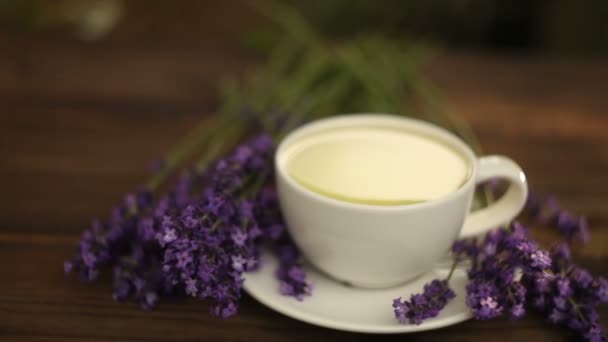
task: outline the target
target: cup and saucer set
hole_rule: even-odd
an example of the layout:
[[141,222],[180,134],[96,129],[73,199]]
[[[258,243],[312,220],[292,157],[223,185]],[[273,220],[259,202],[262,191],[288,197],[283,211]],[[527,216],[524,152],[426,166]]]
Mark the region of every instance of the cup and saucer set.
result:
[[[467,278],[465,267],[456,268],[450,280],[450,286],[456,295],[437,316],[426,320],[421,325],[399,324],[394,315],[392,304],[395,298],[409,299],[411,294],[422,292],[424,285],[432,280],[445,278],[452,266],[446,255],[455,240],[482,235],[492,229],[510,221],[523,209],[528,191],[525,175],[519,166],[509,158],[495,155],[478,157],[462,140],[446,130],[424,121],[384,114],[350,114],[320,120],[301,126],[289,134],[280,142],[275,155],[276,181],[280,205],[290,235],[304,256],[307,278],[314,286],[312,294],[300,301],[281,294],[275,272],[278,260],[270,251],[263,251],[261,257],[262,266],[258,271],[247,273],[244,288],[256,300],[274,310],[292,318],[315,325],[340,330],[365,333],[405,333],[435,329],[459,323],[473,317],[465,302]],[[416,203],[397,205],[384,205],[359,203],[333,198],[307,188],[294,179],[287,170],[288,162],[298,150],[298,144],[313,137],[340,130],[365,127],[383,128],[417,134],[445,146],[464,158],[469,170],[466,178],[457,189],[437,198]],[[487,207],[471,211],[476,185],[494,178],[504,179],[510,185],[502,197]]]

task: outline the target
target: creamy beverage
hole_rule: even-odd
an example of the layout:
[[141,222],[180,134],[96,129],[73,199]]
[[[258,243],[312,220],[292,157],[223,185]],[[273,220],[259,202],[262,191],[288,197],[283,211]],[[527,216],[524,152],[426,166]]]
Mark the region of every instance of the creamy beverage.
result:
[[468,179],[471,167],[462,156],[453,149],[439,141],[414,132],[396,129],[376,127],[371,126],[333,129],[320,132],[300,139],[286,150],[285,165],[288,175],[305,188],[331,198],[355,203],[381,205],[396,205],[409,204],[432,200],[446,195],[456,190]]

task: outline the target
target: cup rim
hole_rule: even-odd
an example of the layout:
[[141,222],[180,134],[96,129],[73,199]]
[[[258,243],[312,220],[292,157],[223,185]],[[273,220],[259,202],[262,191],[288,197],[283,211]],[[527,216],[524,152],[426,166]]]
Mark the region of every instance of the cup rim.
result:
[[[477,158],[471,148],[458,137],[444,128],[426,121],[392,114],[376,113],[350,113],[317,120],[305,124],[288,133],[278,144],[274,157],[274,162],[276,177],[280,177],[291,187],[302,194],[312,199],[330,205],[361,210],[386,211],[393,211],[414,210],[433,206],[444,203],[459,197],[469,189],[475,181],[477,170]],[[340,128],[361,126],[365,124],[386,125],[390,124],[414,129],[429,135],[437,137],[462,153],[471,166],[471,171],[467,181],[456,190],[446,195],[426,201],[410,204],[402,204],[390,205],[358,203],[341,200],[317,193],[303,186],[288,175],[282,160],[286,149],[295,141],[310,134],[330,128]]]

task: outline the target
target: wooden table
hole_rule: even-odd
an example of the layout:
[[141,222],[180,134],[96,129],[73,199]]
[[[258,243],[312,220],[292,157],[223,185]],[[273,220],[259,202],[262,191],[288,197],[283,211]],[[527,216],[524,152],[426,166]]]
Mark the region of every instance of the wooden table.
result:
[[[213,84],[223,72],[241,70],[243,63],[238,52],[211,42],[202,46],[179,40],[142,41],[118,37],[92,44],[47,34],[0,34],[0,188],[3,192],[0,202],[0,339],[9,341],[52,340],[219,340],[367,340],[375,336],[340,332],[309,325],[283,316],[245,296],[239,316],[223,321],[209,316],[206,305],[194,301],[178,304],[164,303],[154,312],[141,311],[135,304],[112,301],[109,277],[89,286],[63,276],[62,262],[72,255],[80,231],[96,216],[104,216],[124,192],[134,189],[146,173],[146,166],[213,108]],[[556,194],[565,207],[588,215],[594,239],[585,250],[575,250],[575,257],[596,274],[608,276],[608,102],[607,90],[608,62],[599,60],[526,57],[472,53],[449,53],[440,56],[429,66],[429,74],[444,92],[455,113],[464,116],[473,126],[486,152],[508,154],[522,165],[536,191]],[[396,340],[453,341],[565,341],[574,337],[567,330],[547,325],[538,317],[532,316],[520,321],[468,322],[440,330],[387,338]],[[541,240],[556,238],[556,233],[539,229],[533,233]],[[608,310],[602,308],[603,322],[608,325]]]

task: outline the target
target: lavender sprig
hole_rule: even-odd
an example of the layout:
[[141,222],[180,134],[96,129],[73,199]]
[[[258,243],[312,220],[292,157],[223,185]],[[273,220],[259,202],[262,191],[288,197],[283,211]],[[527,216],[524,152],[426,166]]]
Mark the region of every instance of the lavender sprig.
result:
[[260,193],[258,199],[259,203],[258,208],[265,208],[258,212],[258,219],[264,228],[264,234],[272,249],[278,258],[279,264],[275,274],[279,281],[279,292],[284,295],[293,297],[300,300],[311,294],[313,286],[307,279],[302,263],[300,252],[291,239],[288,233],[279,208],[276,190],[273,186],[266,186]]
[[[527,310],[532,309],[543,313],[549,322],[564,325],[572,329],[589,341],[606,341],[606,336],[600,324],[597,306],[601,303],[608,303],[608,280],[601,277],[595,278],[588,272],[573,263],[568,245],[564,243],[556,246],[549,252],[541,249],[528,235],[528,229],[515,221],[509,228],[502,228],[488,233],[482,241],[466,240],[457,241],[451,249],[458,258],[465,256],[471,260],[471,267],[468,271],[469,282],[466,288],[467,297],[466,302],[476,319],[485,320],[507,315],[514,319],[518,319],[524,316]],[[428,297],[426,285],[423,295],[413,295],[410,302],[401,303],[397,298],[394,304],[396,318],[402,323],[406,322],[418,324],[425,318],[434,317],[437,313],[431,309],[429,315],[422,305],[418,312],[411,313],[411,306],[415,307],[414,298]],[[434,280],[428,285],[439,284],[441,280]],[[442,283],[447,287],[447,282]]]
[[476,318],[482,320],[491,319],[506,314],[515,319],[521,318],[525,313],[527,288],[522,282],[522,277],[536,277],[544,280],[545,270],[551,266],[551,259],[548,253],[540,249],[535,242],[529,239],[526,229],[516,221],[510,229],[499,229],[487,234],[482,243],[478,245],[474,242],[461,241],[454,245],[453,250],[456,252],[461,251],[473,259],[472,266],[468,273],[470,282],[467,286],[467,303]]
[[532,307],[544,314],[551,323],[564,325],[574,330],[589,341],[606,341],[605,333],[600,325],[597,307],[600,303],[608,303],[608,281],[602,277],[595,278],[586,270],[574,264],[572,260],[569,248],[565,243],[552,247],[551,254],[555,264],[548,270],[546,278],[531,278],[525,279],[528,283]]
[[419,325],[426,319],[436,317],[442,309],[446,306],[448,302],[456,296],[453,290],[448,287],[448,281],[435,279],[424,286],[424,290],[422,294],[412,294],[409,301],[403,301],[400,297],[393,300],[393,305],[395,316],[401,324],[409,323]]
[[122,300],[133,294],[143,308],[149,308],[155,305],[159,295],[156,285],[159,281],[159,272],[160,258],[159,249],[154,240],[154,228],[150,223],[150,218],[146,216],[152,209],[152,194],[145,189],[135,194],[126,196],[124,203],[114,208],[112,215],[106,222],[95,220],[90,229],[84,231],[75,257],[64,263],[65,274],[76,273],[81,280],[88,282],[95,280],[100,273],[102,269],[109,267],[113,269],[114,277],[114,286],[113,297],[117,300]]
[[[83,280],[93,281],[102,269],[110,267],[114,270],[114,298],[119,301],[134,296],[144,309],[155,307],[161,297],[189,295],[200,299],[213,298],[212,313],[220,317],[228,317],[237,312],[244,272],[255,269],[258,262],[258,247],[265,240],[273,241],[277,252],[290,245],[284,232],[276,233],[278,226],[283,224],[279,213],[268,214],[266,205],[276,209],[276,195],[257,189],[271,179],[270,167],[272,163],[273,143],[267,135],[260,135],[241,145],[231,154],[215,163],[212,167],[202,171],[192,170],[180,178],[167,193],[154,204],[151,191],[144,191],[127,197],[123,204],[115,209],[111,218],[106,223],[95,222],[91,229],[85,231],[76,256],[64,265],[66,273],[78,273]],[[295,252],[288,259],[285,253],[279,254],[282,262],[278,272],[284,289],[290,284],[294,289],[283,293],[300,299],[311,291],[297,257],[297,249],[292,247]],[[285,267],[290,269],[282,276]]]
[[561,233],[568,242],[572,242],[577,240],[583,243],[587,243],[590,238],[589,228],[587,220],[585,216],[578,216],[562,208],[553,196],[542,196],[534,193],[530,193],[527,200],[524,210],[524,214],[538,224],[553,226]]

